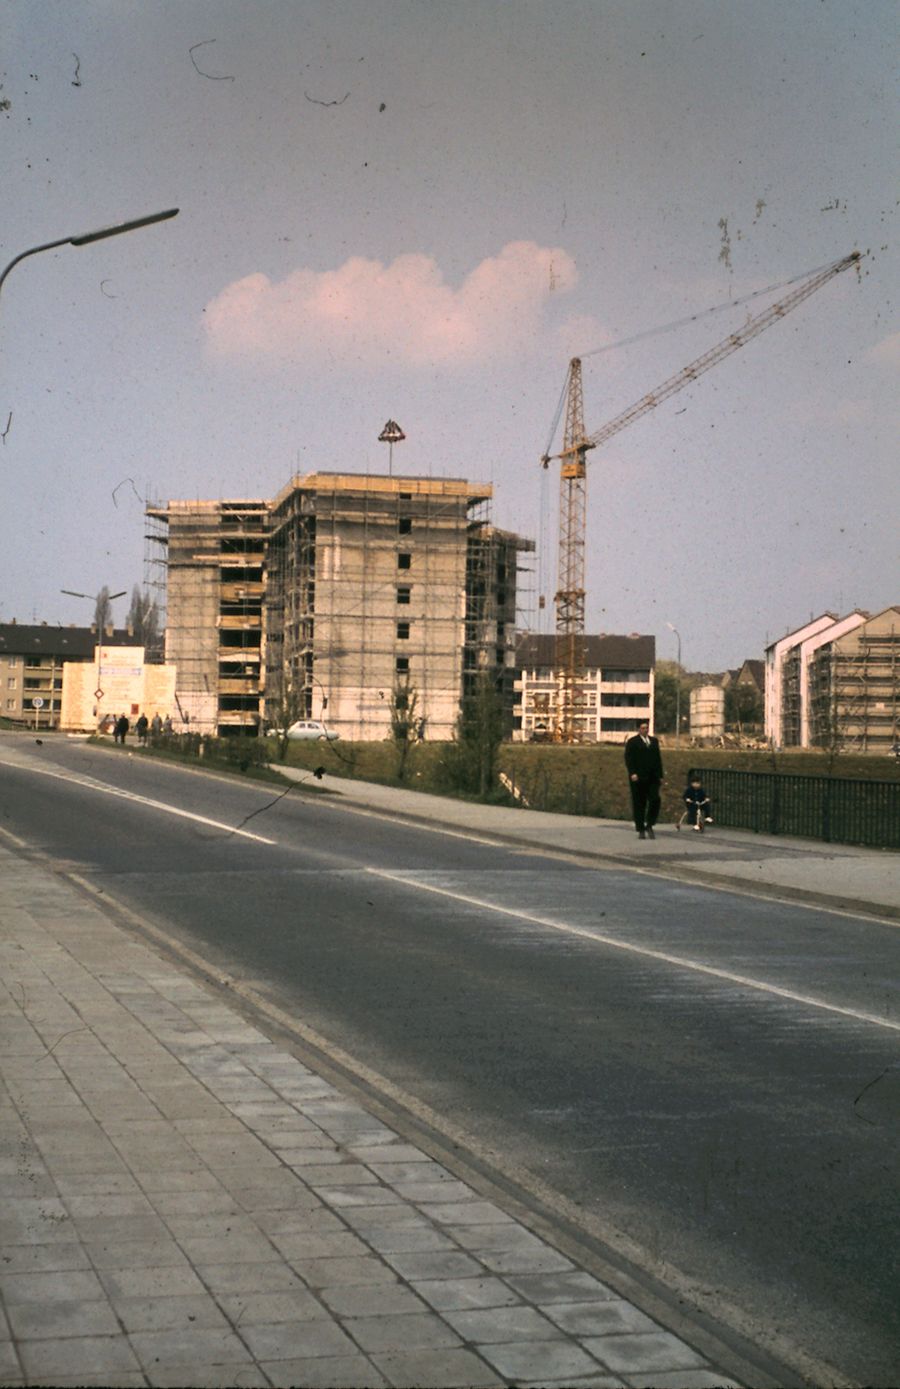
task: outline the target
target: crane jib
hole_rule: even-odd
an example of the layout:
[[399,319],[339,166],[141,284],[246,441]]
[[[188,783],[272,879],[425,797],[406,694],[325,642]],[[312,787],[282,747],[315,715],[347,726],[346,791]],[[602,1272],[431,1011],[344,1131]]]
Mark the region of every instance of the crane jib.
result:
[[[566,389],[566,420],[563,449],[557,456],[561,461],[558,571],[559,579],[556,595],[556,671],[559,688],[555,740],[565,742],[581,741],[586,735],[584,700],[584,560],[586,533],[586,454],[658,406],[777,322],[830,280],[862,259],[860,251],[856,251],[812,274],[793,291],[750,320],[588,437],[584,430],[581,358],[570,360]],[[549,464],[549,448],[541,459],[544,468]]]

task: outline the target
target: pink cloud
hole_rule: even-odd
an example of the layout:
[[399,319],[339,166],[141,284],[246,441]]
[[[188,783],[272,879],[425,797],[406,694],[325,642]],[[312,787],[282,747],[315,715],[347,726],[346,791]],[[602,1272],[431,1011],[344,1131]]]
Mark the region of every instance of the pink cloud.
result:
[[900,333],[896,333],[885,338],[868,352],[869,359],[881,365],[892,367],[900,366]]
[[434,258],[419,253],[402,254],[389,264],[354,256],[336,269],[320,272],[300,268],[277,284],[259,272],[232,283],[207,305],[204,319],[208,346],[214,356],[274,361],[326,356],[363,365],[392,359],[407,365],[468,365],[515,355],[533,345],[551,299],[572,290],[578,277],[574,261],[565,251],[522,241],[510,243],[475,267],[457,289],[446,283]]

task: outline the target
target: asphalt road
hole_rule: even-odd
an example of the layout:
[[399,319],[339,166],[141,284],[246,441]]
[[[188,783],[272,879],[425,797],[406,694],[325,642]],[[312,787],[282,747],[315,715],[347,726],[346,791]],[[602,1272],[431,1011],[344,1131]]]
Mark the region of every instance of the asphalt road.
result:
[[80,744],[0,737],[0,825],[189,945],[212,964],[248,981],[285,1010],[472,1136],[502,1171],[522,1170],[565,1198],[590,1230],[631,1255],[642,1268],[760,1345],[829,1361],[851,1382],[890,1386],[900,1379],[900,1162],[900,930],[896,925],[596,868],[350,812],[332,798],[296,790],[274,804],[272,787],[231,782]]

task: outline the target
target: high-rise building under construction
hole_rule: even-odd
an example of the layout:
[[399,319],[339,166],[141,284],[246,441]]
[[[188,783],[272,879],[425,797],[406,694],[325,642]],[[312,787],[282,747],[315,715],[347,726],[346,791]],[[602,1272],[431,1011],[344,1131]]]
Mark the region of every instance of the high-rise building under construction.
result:
[[389,737],[392,718],[405,708],[422,736],[447,739],[453,733],[462,699],[480,677],[490,679],[512,711],[517,589],[520,558],[534,543],[490,524],[492,488],[457,479],[317,473],[293,478],[273,500],[175,501],[148,507],[152,544],[166,571],[166,660],[176,665],[178,705],[185,722],[201,731],[254,732],[289,706],[299,717],[321,718],[345,739]]

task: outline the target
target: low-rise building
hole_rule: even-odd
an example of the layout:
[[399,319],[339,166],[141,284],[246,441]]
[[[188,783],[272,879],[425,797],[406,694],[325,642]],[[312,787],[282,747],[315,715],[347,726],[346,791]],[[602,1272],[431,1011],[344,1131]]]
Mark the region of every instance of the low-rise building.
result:
[[[93,660],[98,638],[94,627],[61,626],[45,623],[30,625],[14,622],[0,624],[0,714],[12,723],[34,728],[53,729],[59,726],[62,707],[64,667],[66,663],[85,663]],[[107,647],[120,646],[133,640],[126,631],[107,629],[102,639]]]
[[[575,735],[579,742],[620,742],[637,731],[640,722],[648,720],[653,728],[655,637],[647,635],[603,635],[584,637],[585,683],[576,693]],[[517,643],[513,740],[518,741],[545,741],[551,739],[556,728],[563,674],[556,666],[556,637],[551,634],[524,634]]]

